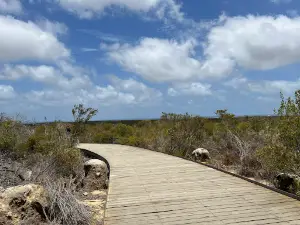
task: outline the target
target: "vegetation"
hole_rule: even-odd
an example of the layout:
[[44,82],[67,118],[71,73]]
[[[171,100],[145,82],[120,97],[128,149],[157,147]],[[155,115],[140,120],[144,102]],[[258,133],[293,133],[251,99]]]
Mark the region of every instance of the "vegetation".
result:
[[[23,165],[23,167],[32,171],[32,175],[27,182],[39,184],[43,186],[47,190],[51,207],[47,211],[47,216],[50,224],[70,224],[74,225],[79,224],[81,225],[88,224],[91,214],[86,207],[78,203],[74,195],[78,188],[79,188],[84,177],[84,160],[80,150],[75,148],[76,140],[85,130],[85,125],[98,111],[91,108],[84,108],[83,105],[75,105],[72,111],[74,118],[74,122],[71,129],[72,133],[66,132],[66,124],[57,121],[47,125],[26,126],[20,119],[10,117],[4,114],[0,114],[0,157],[1,161],[13,158],[13,161]],[[0,184],[5,186],[5,177],[0,174]]]
[[[181,115],[163,113],[160,119],[156,121],[141,121],[131,125],[120,123],[115,124],[109,123],[91,124],[87,123],[98,111],[91,108],[86,108],[82,105],[75,105],[72,111],[74,122],[71,126],[71,135],[66,134],[64,124],[57,122],[47,125],[39,125],[30,129],[17,120],[13,120],[2,115],[0,126],[0,149],[12,151],[20,157],[25,157],[29,154],[41,154],[52,158],[60,175],[65,176],[71,174],[75,175],[78,167],[82,161],[80,153],[74,149],[75,139],[81,142],[104,143],[111,143],[141,147],[192,160],[191,153],[197,148],[202,147],[209,150],[211,157],[208,163],[227,170],[233,171],[241,175],[266,180],[272,184],[277,173],[289,173],[300,176],[300,90],[295,92],[295,96],[286,99],[281,92],[281,105],[273,112],[279,117],[253,117],[237,118],[226,109],[217,110],[216,114],[220,119],[213,120],[187,114]],[[289,190],[294,193],[299,193],[299,185],[296,184]]]
[[[217,110],[216,115],[220,118],[217,120],[212,120],[186,114],[183,115],[163,113],[159,121],[141,121],[133,125],[104,123],[87,125],[84,135],[80,137],[80,141],[84,142],[105,143],[111,143],[141,147],[188,159],[191,159],[191,155],[192,151],[199,147],[203,147],[209,150],[211,155],[211,159],[208,163],[227,170],[233,171],[241,175],[258,179],[269,181],[270,184],[274,183],[274,177],[280,173],[289,173],[300,176],[300,91],[296,91],[294,98],[289,97],[286,100],[281,93],[281,104],[278,110],[274,110],[276,117],[253,117],[237,118],[226,109]],[[300,191],[295,186],[289,191],[296,193]]]

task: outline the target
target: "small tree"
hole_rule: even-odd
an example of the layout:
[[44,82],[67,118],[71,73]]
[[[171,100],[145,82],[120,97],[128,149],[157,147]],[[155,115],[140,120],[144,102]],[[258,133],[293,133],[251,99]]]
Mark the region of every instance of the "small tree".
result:
[[72,113],[74,120],[75,123],[73,133],[76,136],[80,135],[84,132],[85,128],[85,124],[93,117],[98,113],[98,110],[93,108],[85,108],[82,103],[78,105],[74,105],[74,108],[72,109]]
[[281,104],[278,110],[274,110],[274,111],[280,118],[279,130],[280,134],[279,137],[282,144],[286,147],[293,152],[300,154],[300,90],[297,90],[294,95],[294,99],[290,98],[289,96],[286,100],[284,97],[282,93],[280,93],[281,99]]
[[226,109],[222,109],[224,110],[218,110],[214,113],[221,119],[230,119],[234,118],[235,115],[227,112],[229,111]]
[[82,103],[78,105],[74,105],[74,109],[73,107],[72,112],[74,119],[74,121],[78,123],[86,123],[93,117],[98,113],[98,111],[97,109],[89,108],[85,108]]
[[260,160],[262,164],[267,171],[275,173],[284,172],[291,172],[300,175],[300,90],[297,90],[294,95],[294,98],[289,97],[285,99],[283,94],[280,92],[281,102],[280,106],[278,110],[275,109],[274,112],[279,118],[277,129],[278,134],[275,139],[273,138],[265,148],[261,149],[257,152]]

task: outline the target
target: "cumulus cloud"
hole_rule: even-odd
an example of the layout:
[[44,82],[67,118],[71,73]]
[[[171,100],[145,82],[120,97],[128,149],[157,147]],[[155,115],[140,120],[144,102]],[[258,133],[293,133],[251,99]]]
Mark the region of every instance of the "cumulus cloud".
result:
[[229,17],[223,16],[218,23],[209,30],[207,37],[203,45],[203,55],[200,57],[196,50],[200,43],[192,39],[181,41],[153,38],[142,38],[138,44],[122,44],[117,43],[110,45],[101,44],[101,49],[107,51],[108,58],[120,65],[126,70],[137,74],[150,81],[162,82],[171,81],[182,81],[213,78],[224,78],[240,68],[251,70],[268,70],[295,63],[300,62],[300,17],[290,18],[282,15],[277,17],[267,16],[250,16],[244,17]]
[[107,51],[109,59],[120,65],[126,70],[137,74],[150,81],[162,82],[175,81],[182,81],[215,78],[224,78],[240,68],[251,70],[268,70],[295,63],[300,61],[300,17],[294,18],[290,18],[282,15],[277,17],[267,16],[250,16],[244,17],[230,17],[222,16],[217,24],[211,28],[203,45],[203,53],[200,57],[197,51],[198,42],[191,38],[184,41],[171,40],[154,38],[143,38],[136,44],[122,44],[117,43],[110,45],[102,44],[101,49]]
[[0,85],[0,101],[3,101],[10,100],[16,97],[16,94],[13,87],[9,85]]
[[0,0],[0,13],[7,13],[14,14],[18,14],[22,13],[22,5],[20,1],[21,0]]
[[135,95],[135,99],[137,103],[142,103],[146,101],[149,102],[152,100],[158,101],[162,98],[162,93],[156,89],[148,87],[143,83],[137,81],[131,78],[124,80],[121,79],[115,76],[111,76],[110,79],[111,82],[117,90],[132,93]]
[[260,70],[267,70],[294,63],[300,61],[300,18],[291,18],[281,15],[277,17],[267,16],[253,16],[252,15],[245,17],[227,17],[217,26],[213,27],[208,34],[207,42],[203,52],[208,60],[217,58],[230,66],[236,65],[247,69]]
[[[126,44],[122,45],[118,44],[111,45],[106,48],[108,56],[112,61],[114,61],[120,65],[126,70],[137,74],[141,76],[146,80],[159,82],[162,81],[185,80],[189,79],[197,75],[201,65],[199,61],[192,57],[196,41],[191,40],[181,43],[176,41],[153,38],[144,38],[136,45],[130,45]],[[103,45],[101,49],[104,49]]]
[[188,96],[207,96],[212,94],[211,85],[209,84],[203,84],[198,82],[195,82],[191,83],[179,83],[172,86],[174,87],[169,88],[168,91],[168,95],[173,96],[185,95]]
[[231,87],[235,89],[237,89],[243,86],[248,83],[248,79],[246,77],[238,76],[240,77],[235,77],[230,80],[224,82],[223,84],[226,86]]
[[126,70],[135,73],[150,81],[160,82],[173,81],[181,81],[211,78],[227,76],[232,70],[232,60],[216,56],[203,62],[196,58],[196,54],[195,49],[198,45],[197,41],[190,39],[180,42],[175,40],[171,40],[154,38],[142,38],[138,44],[134,45],[125,44],[121,45],[117,43],[110,45],[102,44],[100,49],[107,51],[108,58],[111,60],[122,66]]
[[[69,71],[65,68],[59,69],[51,66],[43,65],[38,66],[18,65],[13,65],[5,64],[0,72],[0,80],[10,80],[12,81],[24,79],[31,79],[36,82],[38,82],[60,88],[69,90],[86,87],[92,85],[88,75],[83,74],[79,76],[76,71]],[[66,75],[71,75],[71,77],[64,76]],[[75,70],[72,66],[70,65],[71,68]]]
[[56,36],[60,35],[64,35],[68,33],[68,28],[64,23],[54,22],[51,21],[47,19],[41,19],[36,22],[36,24],[44,31],[50,33]]
[[279,80],[275,80],[273,81],[266,81],[254,82],[250,82],[248,85],[249,90],[260,93],[267,94],[279,94],[280,90],[281,91],[285,93],[290,94],[294,93],[295,90],[300,89],[300,80],[293,81]]
[[111,83],[105,86],[94,85],[89,88],[74,89],[71,91],[61,90],[53,90],[49,89],[40,91],[32,91],[26,94],[25,95],[26,101],[37,104],[41,105],[56,106],[60,106],[61,104],[70,105],[80,102],[86,104],[99,104],[107,106],[114,105],[147,105],[155,103],[160,101],[161,93],[157,90],[148,87],[144,84],[131,79],[124,80],[116,77],[111,77]]
[[67,10],[76,14],[82,18],[91,18],[95,16],[98,16],[103,14],[105,10],[113,7],[124,8],[131,11],[136,12],[141,12],[143,13],[154,12],[158,18],[164,18],[167,16],[174,19],[180,20],[183,18],[183,14],[180,11],[181,6],[177,4],[174,0],[142,0],[144,1],[138,0],[100,0],[102,1],[96,0],[58,0],[61,7]]
[[[249,79],[245,77],[239,76],[240,77],[235,77],[232,79],[223,83],[226,86],[241,90],[244,92],[245,91],[263,94],[266,95],[272,95],[277,94],[281,91],[284,93],[289,95],[294,93],[295,90],[300,89],[300,79],[294,81],[282,80],[264,80],[254,81]],[[263,96],[260,97],[263,98]]]
[[26,22],[19,20],[9,16],[0,16],[0,62],[14,62],[24,60],[34,60],[52,62],[62,59],[66,59],[70,56],[70,52],[53,34],[42,29],[36,24],[30,21]]

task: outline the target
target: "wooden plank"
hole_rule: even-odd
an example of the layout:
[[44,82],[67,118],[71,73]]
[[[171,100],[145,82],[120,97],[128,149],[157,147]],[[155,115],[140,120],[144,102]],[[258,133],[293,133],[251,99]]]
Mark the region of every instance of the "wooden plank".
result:
[[79,148],[86,149],[103,157],[110,163],[110,182],[105,219],[105,225],[132,224],[159,224],[163,225],[188,224],[237,224],[241,225],[268,224],[300,224],[300,202],[296,200],[230,175],[199,164],[160,153],[128,146],[114,145],[80,144]]

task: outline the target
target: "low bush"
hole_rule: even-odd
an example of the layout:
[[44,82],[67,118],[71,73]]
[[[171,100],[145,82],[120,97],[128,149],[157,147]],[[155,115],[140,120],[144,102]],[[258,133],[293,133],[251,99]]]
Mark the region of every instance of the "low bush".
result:
[[49,181],[45,183],[45,188],[48,194],[49,198],[50,207],[48,208],[46,213],[48,221],[51,222],[55,221],[57,224],[72,225],[87,225],[91,224],[91,213],[88,207],[78,202],[74,195],[72,188],[72,184],[68,184],[66,185],[65,181],[57,181],[55,182]]

